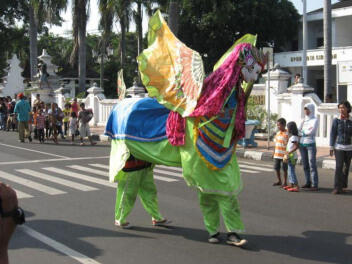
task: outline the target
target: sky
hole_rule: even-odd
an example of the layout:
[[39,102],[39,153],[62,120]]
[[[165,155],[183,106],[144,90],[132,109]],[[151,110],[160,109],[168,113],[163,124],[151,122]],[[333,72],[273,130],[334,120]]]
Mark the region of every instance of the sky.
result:
[[[50,28],[50,32],[61,36],[65,36],[69,37],[71,33],[72,27],[71,0],[69,0],[70,4],[66,11],[67,12],[62,13],[62,16],[65,21],[60,27],[54,26]],[[90,0],[90,15],[89,20],[87,26],[87,32],[90,34],[98,33],[98,25],[100,17],[97,4],[97,0]],[[324,0],[307,0],[307,12],[317,9],[322,8]],[[294,5],[300,14],[302,14],[303,8],[302,0],[290,0]],[[147,29],[147,19],[145,15],[144,17],[143,26],[143,30],[146,31]],[[120,32],[119,31],[118,23],[114,23],[114,28],[112,29],[116,32]],[[336,0],[331,0],[332,4],[339,2]],[[133,25],[130,30],[132,31],[134,30]]]

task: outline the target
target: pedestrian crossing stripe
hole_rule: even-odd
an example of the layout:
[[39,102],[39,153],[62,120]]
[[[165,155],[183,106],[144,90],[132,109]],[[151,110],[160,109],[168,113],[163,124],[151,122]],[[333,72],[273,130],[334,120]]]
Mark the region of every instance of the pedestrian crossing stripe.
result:
[[95,183],[101,185],[109,187],[116,188],[117,184],[115,183],[110,183],[109,181],[93,177],[78,173],[67,170],[62,169],[54,167],[46,167],[42,169],[45,170],[60,174],[70,177],[86,181]]
[[8,173],[3,171],[0,171],[0,179],[5,179],[8,181],[15,182],[18,184],[23,185],[29,188],[34,189],[40,192],[43,192],[50,195],[55,195],[67,193],[64,191],[35,182],[22,177],[17,176],[13,174]]
[[[108,182],[109,180],[86,175],[83,172],[101,176],[108,176],[109,164],[91,163],[87,166],[77,165],[69,165],[65,168],[49,167],[40,168],[47,172],[43,173],[32,169],[15,169],[16,172],[38,179],[54,183],[81,191],[91,191],[98,190],[98,188],[66,179],[61,178],[57,176],[53,176],[56,174],[66,176],[75,179],[108,187],[116,188],[117,184]],[[0,171],[0,178],[7,180],[50,195],[54,195],[65,194],[65,191],[32,181],[25,177],[20,177],[10,173]],[[157,165],[154,169],[154,179],[157,180],[167,182],[176,182],[180,180],[177,178],[182,178],[182,168]],[[269,165],[258,167],[258,164],[249,162],[241,162],[239,165],[241,172],[251,174],[257,174],[263,171],[272,171],[272,169],[267,168]],[[16,192],[19,199],[31,198],[34,196],[28,193],[15,189]],[[74,171],[74,170],[82,171],[80,173]],[[54,175],[48,174],[48,172],[54,173]]]
[[33,170],[27,169],[19,169],[15,171],[17,171],[24,174],[44,180],[52,182],[66,186],[77,190],[84,191],[89,191],[98,190],[97,188],[89,186],[75,182],[50,175],[39,172]]
[[73,169],[82,171],[90,173],[93,173],[101,176],[105,176],[108,177],[108,172],[96,169],[93,169],[91,168],[78,165],[70,165],[66,167],[71,168]]
[[98,167],[96,168],[101,168],[109,170],[109,165],[103,164],[88,164],[89,166]]

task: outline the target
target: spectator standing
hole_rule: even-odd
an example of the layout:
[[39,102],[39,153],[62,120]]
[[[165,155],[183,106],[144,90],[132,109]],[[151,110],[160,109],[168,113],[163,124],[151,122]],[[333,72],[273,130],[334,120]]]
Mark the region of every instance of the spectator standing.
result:
[[11,97],[8,97],[7,108],[8,116],[7,120],[7,124],[6,126],[8,131],[12,128],[13,132],[15,130],[16,122],[15,114],[14,113],[15,101],[12,100]]
[[71,137],[71,144],[74,144],[74,140],[76,133],[78,130],[78,121],[77,116],[75,112],[71,112],[71,116],[69,125]]
[[55,144],[58,144],[57,135],[58,135],[57,126],[57,121],[58,113],[55,102],[51,104],[51,109],[48,110],[48,114],[50,122],[50,131],[51,131],[53,136],[53,140]]
[[305,189],[309,189],[312,191],[318,191],[318,173],[316,163],[316,152],[317,152],[315,139],[316,135],[316,131],[318,126],[318,121],[315,115],[315,109],[314,104],[305,104],[304,108],[305,118],[301,123],[299,128],[299,132],[301,136],[300,141],[299,148],[303,165],[306,183],[301,187]]
[[46,103],[48,104],[45,104],[45,107],[43,113],[45,117],[45,134],[47,141],[51,135],[51,122],[49,114],[49,109],[50,111],[51,107],[50,103]]
[[39,109],[38,114],[36,118],[36,127],[38,138],[40,143],[44,143],[44,135],[45,121],[45,117],[42,109]]
[[78,119],[80,126],[79,132],[80,134],[80,141],[81,141],[80,145],[84,145],[84,140],[83,142],[84,137],[88,137],[89,141],[90,141],[91,145],[95,145],[97,143],[93,142],[90,131],[89,122],[93,116],[93,114],[91,110],[85,109],[85,104],[83,103],[80,104],[81,111],[79,112]]
[[78,117],[79,111],[79,106],[77,102],[77,98],[74,98],[74,99],[71,105],[71,112],[75,112],[77,117]]
[[341,194],[345,188],[347,188],[348,181],[348,177],[352,154],[352,144],[351,140],[352,136],[352,120],[350,116],[351,108],[351,104],[347,101],[343,101],[338,104],[338,108],[340,115],[339,117],[334,119],[331,129],[330,136],[330,155],[335,154],[336,164],[334,186],[333,194]]
[[18,95],[19,101],[17,102],[15,106],[14,111],[17,115],[18,124],[19,138],[20,142],[25,142],[25,141],[26,136],[31,143],[32,139],[29,132],[29,128],[28,124],[29,118],[30,106],[27,100],[24,100],[24,95],[25,94],[21,93],[19,94]]
[[36,98],[33,102],[33,107],[36,107],[38,109],[41,105],[42,102],[40,98],[40,94],[38,94],[37,93]]
[[[32,129],[31,126],[30,127],[30,131],[32,132],[33,130],[34,134],[34,139],[38,139],[37,128],[36,129],[37,121],[38,112],[39,108],[35,106],[32,109],[32,118],[29,119],[33,122]],[[30,125],[30,123],[28,124]]]
[[0,98],[0,130],[6,130],[7,113],[6,98]]
[[64,117],[63,116],[64,131],[64,135],[67,136],[67,134],[69,127],[70,118],[71,112],[71,108],[70,110],[71,104],[66,102],[65,107],[63,111]]
[[[287,163],[282,162],[285,154],[286,154],[286,149],[288,141],[288,134],[286,128],[285,130],[286,124],[286,120],[283,118],[281,118],[277,120],[277,125],[278,131],[276,134],[274,139],[275,145],[273,156],[274,160],[274,169],[276,173],[277,180],[278,181],[273,184],[273,186],[280,186],[284,187],[287,186],[287,173],[288,167]],[[280,173],[281,165],[284,173],[283,182],[282,182]]]
[[295,167],[297,160],[297,156],[296,151],[298,148],[299,139],[297,126],[295,122],[289,122],[287,125],[287,129],[289,136],[288,142],[286,150],[286,153],[284,157],[284,162],[287,162],[288,166],[288,177],[290,185],[283,188],[290,192],[298,192],[299,190],[297,177],[295,171]]

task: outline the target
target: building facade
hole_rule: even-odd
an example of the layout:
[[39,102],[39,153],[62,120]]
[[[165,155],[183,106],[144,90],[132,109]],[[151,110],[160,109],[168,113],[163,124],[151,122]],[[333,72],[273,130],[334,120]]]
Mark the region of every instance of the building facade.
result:
[[[339,101],[345,99],[352,101],[352,92],[347,88],[352,81],[352,32],[351,28],[352,22],[352,0],[345,0],[332,5],[332,80],[333,102]],[[307,84],[312,87],[320,99],[323,100],[324,92],[324,51],[323,47],[324,43],[323,18],[323,9],[320,9],[307,13],[308,42],[307,59]],[[293,79],[296,73],[302,74],[302,30],[299,31],[299,38],[298,51],[293,51],[274,53],[274,62],[279,64],[281,68],[292,74],[291,82],[293,85]]]

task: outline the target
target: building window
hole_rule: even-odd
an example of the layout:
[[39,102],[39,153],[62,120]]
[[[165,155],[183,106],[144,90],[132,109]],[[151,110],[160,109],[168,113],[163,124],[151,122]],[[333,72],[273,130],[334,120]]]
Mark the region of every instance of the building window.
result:
[[320,48],[318,47],[323,47],[324,45],[324,38],[322,37],[320,37],[316,39],[317,47]]

